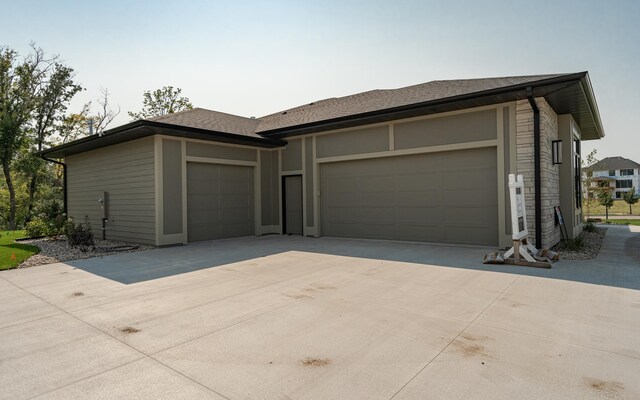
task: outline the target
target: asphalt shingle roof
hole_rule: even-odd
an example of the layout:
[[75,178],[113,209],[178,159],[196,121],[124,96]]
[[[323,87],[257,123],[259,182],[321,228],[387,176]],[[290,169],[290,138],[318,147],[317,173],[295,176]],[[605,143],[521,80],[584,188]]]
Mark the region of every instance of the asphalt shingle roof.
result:
[[257,132],[262,132],[359,114],[454,97],[504,87],[543,80],[561,76],[566,74],[553,74],[551,75],[539,75],[459,80],[441,80],[395,89],[374,90],[343,97],[326,99],[261,117]]
[[193,109],[146,119],[146,120],[188,127],[241,135],[253,137],[263,138],[255,132],[260,121],[253,118],[248,118],[201,108],[195,108]]
[[636,163],[636,162],[629,159],[622,157],[619,156],[615,157],[608,157],[603,159],[587,168],[594,171],[605,170],[610,170],[629,169],[640,168],[640,164]]
[[151,118],[147,120],[176,125],[262,138],[260,133],[285,128],[344,117],[355,116],[360,114],[455,97],[500,88],[558,77],[567,74],[551,74],[507,77],[455,80],[441,80],[395,89],[379,89],[342,97],[325,99],[264,116],[259,118],[248,118],[201,108]]

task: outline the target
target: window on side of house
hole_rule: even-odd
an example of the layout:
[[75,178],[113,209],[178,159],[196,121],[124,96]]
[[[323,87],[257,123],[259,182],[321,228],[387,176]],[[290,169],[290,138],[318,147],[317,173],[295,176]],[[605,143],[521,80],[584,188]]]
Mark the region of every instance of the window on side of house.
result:
[[628,179],[624,180],[617,180],[616,183],[616,188],[631,188],[632,186],[632,181],[631,179]]
[[616,191],[615,194],[615,198],[617,199],[621,199],[622,197],[622,192]]
[[610,175],[608,176],[614,176],[616,175],[615,170],[609,170],[608,174]]
[[634,170],[632,169],[621,169],[620,171],[620,175],[623,176],[630,176],[634,175]]

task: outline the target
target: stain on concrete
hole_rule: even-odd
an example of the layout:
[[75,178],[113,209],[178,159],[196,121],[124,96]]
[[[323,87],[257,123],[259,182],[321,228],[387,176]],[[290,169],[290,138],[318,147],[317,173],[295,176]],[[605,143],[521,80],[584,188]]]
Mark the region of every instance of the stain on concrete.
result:
[[304,294],[283,294],[286,296],[290,298],[297,299],[311,298],[312,297]]
[[129,327],[124,327],[119,329],[120,332],[126,334],[133,334],[139,332],[140,332],[140,330],[136,328],[128,326]]
[[71,294],[71,297],[77,297],[84,296],[84,293],[80,291],[76,291]]
[[322,359],[308,357],[301,361],[301,365],[303,366],[314,367],[322,367],[327,366],[331,363],[331,359]]
[[625,390],[623,383],[615,381],[607,381],[596,378],[589,377],[585,377],[584,380],[588,387],[606,397],[607,398],[623,398],[624,388]]
[[478,336],[465,333],[460,335],[458,339],[454,340],[451,346],[452,346],[453,350],[461,354],[465,358],[470,358],[476,356],[480,356],[488,358],[493,358],[486,349],[486,347],[478,342],[489,340],[493,340],[492,338],[485,336]]

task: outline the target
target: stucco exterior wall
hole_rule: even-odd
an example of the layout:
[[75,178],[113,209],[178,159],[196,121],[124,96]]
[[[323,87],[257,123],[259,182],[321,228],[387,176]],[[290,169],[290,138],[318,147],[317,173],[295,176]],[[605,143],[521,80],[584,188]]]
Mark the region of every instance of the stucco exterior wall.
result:
[[559,167],[552,164],[552,141],[558,139],[558,125],[557,114],[543,98],[536,99],[540,113],[541,159],[542,243],[535,243],[536,230],[535,225],[534,132],[533,112],[527,99],[516,102],[517,173],[523,175],[525,183],[525,197],[528,221],[528,228],[531,241],[538,247],[548,248],[559,242],[561,238],[560,227],[555,223],[554,206],[560,206],[560,184]]

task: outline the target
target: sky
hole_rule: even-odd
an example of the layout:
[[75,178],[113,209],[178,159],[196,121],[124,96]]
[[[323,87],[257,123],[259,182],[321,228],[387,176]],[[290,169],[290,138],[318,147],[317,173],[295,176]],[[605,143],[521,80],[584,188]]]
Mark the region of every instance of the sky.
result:
[[122,111],[111,127],[129,122],[127,111],[140,111],[143,92],[169,85],[180,88],[195,106],[248,117],[257,117],[325,98],[342,96],[374,89],[396,88],[441,79],[456,79],[589,71],[606,135],[603,140],[583,143],[583,154],[595,148],[599,158],[621,156],[640,161],[640,1],[561,1],[490,1],[375,1],[187,1],[42,1],[1,0],[0,44],[27,55],[31,41],[50,54],[57,54],[76,71],[76,80],[86,89],[73,100],[70,111],[79,111],[84,103],[99,97],[101,88],[109,89],[111,102]]

